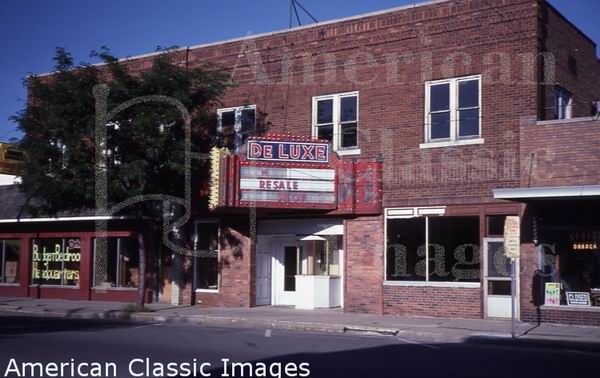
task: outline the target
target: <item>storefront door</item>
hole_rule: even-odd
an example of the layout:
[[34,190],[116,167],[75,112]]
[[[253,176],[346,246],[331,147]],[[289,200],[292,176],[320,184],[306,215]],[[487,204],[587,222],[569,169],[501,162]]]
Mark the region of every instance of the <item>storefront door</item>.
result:
[[261,249],[262,250],[257,250],[257,258],[256,265],[257,263],[256,285],[256,305],[259,306],[271,305],[272,279],[271,274],[272,258],[270,251]]
[[[511,305],[511,265],[510,260],[504,256],[503,238],[490,238],[484,240],[484,305],[486,318],[510,318],[512,314]],[[518,277],[517,279],[517,289],[518,287]],[[518,291],[517,298],[519,298]]]
[[273,304],[283,306],[292,306],[296,304],[296,277],[299,273],[299,266],[301,251],[299,247],[294,239],[283,239],[274,241],[273,246],[273,256],[275,257],[274,266],[273,284],[274,290],[274,297]]

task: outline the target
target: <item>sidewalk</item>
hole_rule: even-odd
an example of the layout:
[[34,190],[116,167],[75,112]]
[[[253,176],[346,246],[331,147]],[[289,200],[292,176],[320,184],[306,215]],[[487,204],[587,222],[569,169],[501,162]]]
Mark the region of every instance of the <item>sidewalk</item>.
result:
[[314,332],[382,334],[427,342],[505,342],[536,345],[562,347],[576,345],[589,349],[600,351],[600,328],[546,324],[538,325],[519,322],[517,326],[518,340],[510,340],[511,321],[468,319],[428,318],[369,315],[344,313],[341,309],[304,311],[291,308],[275,307],[244,308],[240,309],[185,307],[174,307],[162,304],[152,304],[148,306],[151,312],[130,313],[125,310],[126,304],[117,302],[99,302],[17,298],[0,298],[0,312],[9,312],[42,316],[85,319],[105,319],[147,322],[157,322],[184,323],[220,327],[244,327]]

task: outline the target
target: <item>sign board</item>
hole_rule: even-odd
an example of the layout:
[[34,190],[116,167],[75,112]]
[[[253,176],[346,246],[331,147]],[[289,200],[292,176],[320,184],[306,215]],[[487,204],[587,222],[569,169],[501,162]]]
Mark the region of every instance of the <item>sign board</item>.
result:
[[545,286],[545,301],[544,305],[549,306],[560,306],[560,283],[546,283]]
[[511,259],[520,258],[520,218],[517,216],[507,216],[504,227],[504,249],[506,257]]
[[275,141],[249,140],[247,143],[247,160],[252,161],[284,162],[295,163],[323,163],[325,164],[329,162],[329,144],[322,142],[305,142],[283,141]]
[[18,150],[12,145],[0,143],[0,174],[12,175],[17,176],[24,176],[25,173],[23,159],[24,161],[24,154]]
[[256,167],[248,166],[240,168],[240,201],[263,202],[292,202],[298,204],[306,203],[317,204],[336,204],[335,187],[335,169],[280,168],[276,167]]
[[567,305],[570,306],[591,306],[590,295],[589,293],[585,292],[568,292],[566,293]]

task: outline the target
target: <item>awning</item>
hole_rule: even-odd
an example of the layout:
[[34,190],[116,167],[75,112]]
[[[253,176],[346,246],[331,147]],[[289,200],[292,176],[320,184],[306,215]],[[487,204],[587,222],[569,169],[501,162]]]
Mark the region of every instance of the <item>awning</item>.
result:
[[521,202],[525,202],[537,200],[552,199],[566,199],[587,198],[600,197],[600,185],[588,185],[586,186],[547,187],[498,189],[493,190],[494,197],[495,199],[516,201]]

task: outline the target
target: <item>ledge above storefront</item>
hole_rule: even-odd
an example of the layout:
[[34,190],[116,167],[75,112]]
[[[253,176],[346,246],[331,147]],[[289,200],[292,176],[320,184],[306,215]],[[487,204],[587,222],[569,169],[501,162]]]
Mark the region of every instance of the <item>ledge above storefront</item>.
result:
[[600,185],[585,185],[581,186],[546,187],[525,188],[503,189],[497,189],[493,191],[495,199],[523,202],[529,202],[539,200],[566,199],[585,198],[600,198]]

